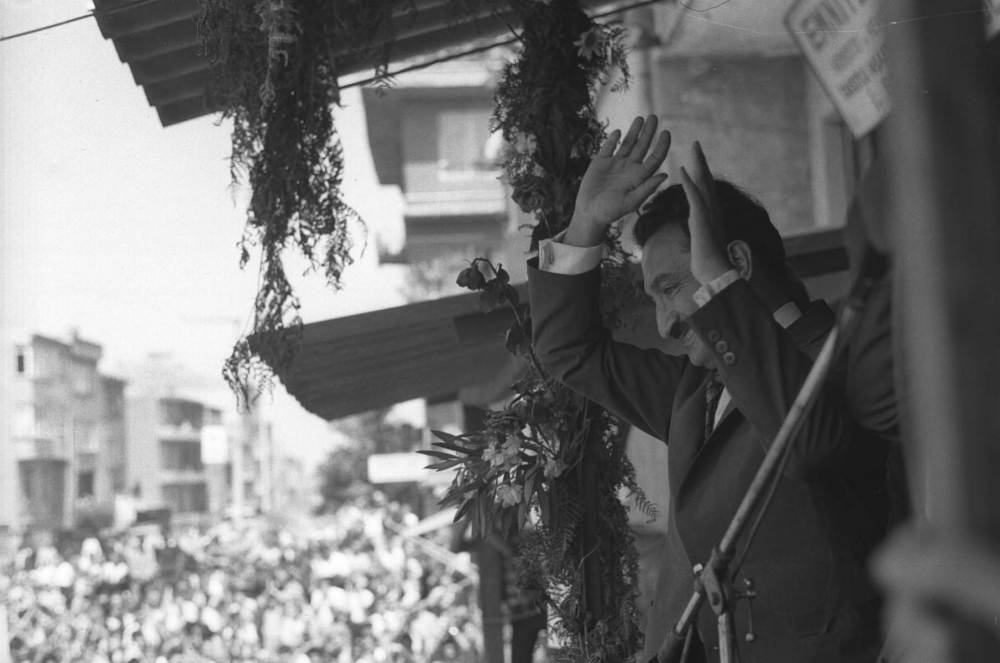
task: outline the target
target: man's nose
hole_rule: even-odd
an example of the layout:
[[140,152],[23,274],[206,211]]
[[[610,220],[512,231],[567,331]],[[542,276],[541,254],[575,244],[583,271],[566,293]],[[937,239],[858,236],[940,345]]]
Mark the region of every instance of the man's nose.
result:
[[665,339],[669,338],[670,331],[679,320],[679,314],[674,310],[669,310],[657,308],[657,323],[659,334]]

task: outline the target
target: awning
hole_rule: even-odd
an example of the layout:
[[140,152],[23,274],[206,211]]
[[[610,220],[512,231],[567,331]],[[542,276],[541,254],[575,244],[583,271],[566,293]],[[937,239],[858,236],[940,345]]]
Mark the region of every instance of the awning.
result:
[[[150,105],[155,107],[164,127],[222,110],[211,106],[206,94],[211,74],[209,60],[203,55],[196,23],[200,9],[198,0],[94,0],[96,20],[104,38],[112,40],[121,61],[129,65],[136,84],[142,86]],[[456,17],[453,8],[444,0],[416,0],[400,4],[396,19],[396,37],[392,48],[391,61],[396,62],[423,55],[429,55],[462,45],[492,39],[510,32],[509,25],[486,10],[478,14]],[[337,59],[337,71],[343,77],[373,69],[373,62],[349,51]],[[608,0],[582,0],[585,8],[609,5]]]
[[[302,348],[291,365],[280,376],[288,392],[298,400],[305,409],[325,419],[331,420],[417,398],[438,399],[457,396],[460,391],[476,394],[469,400],[483,405],[509,394],[506,389],[517,377],[523,363],[504,349],[504,336],[514,317],[507,306],[485,314],[478,310],[478,293],[470,293],[373,312],[323,321],[305,325]],[[848,263],[839,228],[785,238],[789,261],[805,279],[846,271]],[[519,286],[522,303],[528,301],[525,285]],[[618,337],[631,342],[627,332]],[[649,345],[636,339],[636,345]]]
[[[478,293],[469,293],[305,325],[302,346],[293,363],[279,375],[287,390],[305,409],[327,420],[331,420],[417,398],[439,399],[456,396],[464,388],[492,386],[488,391],[503,392],[521,362],[504,349],[505,334],[514,318],[508,306],[484,314],[478,308]],[[527,299],[526,287],[520,286],[522,301]]]

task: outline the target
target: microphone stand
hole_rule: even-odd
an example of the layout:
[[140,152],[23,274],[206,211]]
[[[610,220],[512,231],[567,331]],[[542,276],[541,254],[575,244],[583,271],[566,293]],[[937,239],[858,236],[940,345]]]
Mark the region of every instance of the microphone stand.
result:
[[[736,594],[733,589],[729,566],[735,553],[735,545],[752,515],[764,499],[763,510],[770,499],[769,489],[780,480],[780,469],[787,452],[810,411],[831,368],[847,344],[840,339],[848,339],[856,327],[860,315],[874,286],[888,268],[888,258],[868,245],[863,258],[861,271],[842,307],[837,322],[829,333],[785,419],[722,539],[713,549],[707,562],[696,574],[693,595],[677,623],[667,636],[658,656],[648,663],[682,663],[686,658],[694,621],[706,598],[717,618],[721,663],[738,663],[734,618]],[[744,596],[754,597],[752,586],[748,586]]]

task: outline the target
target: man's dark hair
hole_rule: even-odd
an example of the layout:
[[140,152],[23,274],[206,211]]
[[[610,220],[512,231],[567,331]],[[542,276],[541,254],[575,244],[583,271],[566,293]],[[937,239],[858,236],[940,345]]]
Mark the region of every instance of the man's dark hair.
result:
[[[737,239],[746,242],[755,259],[755,265],[774,282],[784,285],[792,299],[801,308],[809,302],[808,294],[803,284],[792,268],[787,264],[783,241],[762,204],[753,196],[741,188],[725,180],[715,178],[715,189],[722,213],[726,244]],[[655,194],[643,205],[633,229],[633,237],[639,247],[643,247],[652,235],[662,228],[677,224],[682,230],[687,243],[684,249],[690,251],[690,230],[688,222],[690,208],[682,185],[674,184]]]
[[[775,275],[784,274],[786,258],[783,241],[762,204],[750,194],[732,183],[716,178],[715,187],[722,213],[726,244],[737,239],[745,242],[766,272]],[[633,230],[634,238],[639,247],[644,246],[651,236],[664,227],[675,225],[680,226],[688,243],[684,248],[690,250],[690,229],[688,223],[690,208],[683,187],[679,184],[674,184],[657,193],[643,205]]]

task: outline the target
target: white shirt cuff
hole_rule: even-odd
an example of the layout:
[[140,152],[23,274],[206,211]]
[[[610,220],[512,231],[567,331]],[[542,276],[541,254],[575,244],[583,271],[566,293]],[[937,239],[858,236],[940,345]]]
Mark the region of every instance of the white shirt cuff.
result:
[[591,247],[579,247],[561,243],[566,231],[563,231],[551,239],[543,240],[539,243],[539,268],[543,271],[565,275],[579,275],[590,271],[600,264],[603,254],[603,244]]
[[737,270],[733,269],[726,272],[712,281],[702,286],[693,294],[693,298],[699,307],[704,306],[713,297],[730,285],[741,278]]

